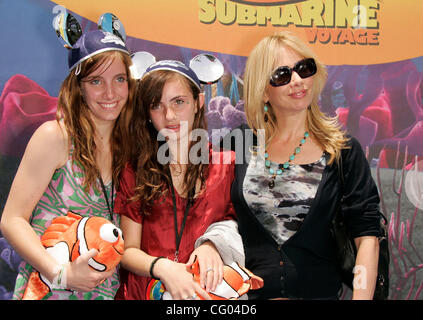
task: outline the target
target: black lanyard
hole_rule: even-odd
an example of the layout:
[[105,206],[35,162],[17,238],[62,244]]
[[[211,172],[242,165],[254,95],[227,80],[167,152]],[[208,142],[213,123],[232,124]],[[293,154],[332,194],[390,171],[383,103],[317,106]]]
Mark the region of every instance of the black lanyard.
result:
[[100,175],[99,178],[102,189],[107,205],[110,216],[110,220],[113,221],[113,213],[114,205],[113,201],[114,187],[114,182],[112,178],[111,189],[111,203],[109,203],[109,201],[105,187],[104,183]]
[[174,187],[172,181],[172,179],[170,179],[170,187],[172,192],[173,208],[174,217],[175,235],[175,246],[176,244],[175,256],[174,261],[178,262],[179,256],[179,249],[180,243],[188,214],[188,212],[192,204],[193,200],[194,190],[191,190],[188,194],[187,204],[185,208],[183,219],[180,232],[179,230],[178,232],[177,216],[177,212],[176,199]]

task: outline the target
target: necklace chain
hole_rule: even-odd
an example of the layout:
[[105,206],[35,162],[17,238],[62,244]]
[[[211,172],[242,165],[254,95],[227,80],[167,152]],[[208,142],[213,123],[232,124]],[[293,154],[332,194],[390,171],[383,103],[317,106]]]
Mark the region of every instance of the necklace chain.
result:
[[271,179],[269,182],[269,188],[272,189],[275,185],[275,179],[277,175],[281,175],[286,169],[288,169],[297,154],[301,152],[301,148],[304,143],[305,143],[307,138],[309,137],[309,132],[305,131],[304,135],[299,144],[295,149],[292,155],[290,155],[288,161],[282,164],[283,163],[279,164],[278,165],[277,169],[275,169],[271,168],[271,164],[267,150],[265,150],[265,166],[268,170],[269,174],[271,174]]

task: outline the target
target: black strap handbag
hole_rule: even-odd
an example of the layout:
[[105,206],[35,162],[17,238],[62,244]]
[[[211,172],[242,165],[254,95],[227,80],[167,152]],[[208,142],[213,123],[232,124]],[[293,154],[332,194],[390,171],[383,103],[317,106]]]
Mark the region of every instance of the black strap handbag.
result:
[[[353,270],[357,253],[355,244],[346,227],[341,209],[344,198],[343,192],[344,190],[344,179],[342,161],[342,157],[340,157],[338,168],[338,173],[340,184],[340,190],[342,197],[339,203],[339,207],[332,222],[331,231],[336,243],[336,248],[337,260],[341,275],[342,280],[352,291],[353,287],[353,279],[354,277]],[[388,246],[387,223],[386,217],[379,211],[381,217],[379,243],[379,253],[378,272],[373,300],[384,300],[388,298],[389,294],[389,269],[390,255]]]

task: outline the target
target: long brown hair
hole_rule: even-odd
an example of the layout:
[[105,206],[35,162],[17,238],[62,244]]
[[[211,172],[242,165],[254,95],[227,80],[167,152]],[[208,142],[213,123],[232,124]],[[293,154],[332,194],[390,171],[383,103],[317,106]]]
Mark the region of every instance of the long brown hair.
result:
[[[133,120],[131,124],[131,130],[133,133],[134,145],[131,164],[136,171],[136,180],[137,186],[135,190],[135,194],[132,200],[140,200],[142,213],[148,215],[150,206],[153,206],[154,202],[162,198],[167,192],[172,179],[168,162],[165,164],[160,163],[157,158],[159,147],[164,143],[157,140],[158,133],[151,122],[149,122],[150,116],[149,112],[151,105],[154,105],[161,101],[162,91],[166,82],[171,79],[178,79],[184,82],[190,89],[193,95],[197,109],[191,130],[202,129],[206,130],[206,123],[204,115],[204,109],[200,104],[200,90],[189,80],[185,77],[175,72],[166,70],[159,70],[149,74],[143,78],[139,85],[137,103],[135,107]],[[208,164],[201,162],[198,164],[194,164],[189,161],[185,172],[183,193],[187,193],[191,190],[195,190],[198,181],[202,182],[200,190],[204,187],[208,168]],[[190,141],[188,150],[191,150],[192,146],[202,140]]]
[[69,146],[73,146],[72,160],[76,165],[80,166],[84,173],[85,178],[83,185],[86,192],[92,186],[97,189],[96,179],[99,177],[99,170],[97,165],[95,156],[97,148],[94,138],[96,129],[94,123],[91,118],[88,107],[83,98],[80,84],[82,80],[104,64],[110,65],[116,59],[121,59],[125,66],[128,84],[128,99],[115,123],[111,137],[112,163],[112,173],[113,181],[117,182],[121,171],[124,165],[129,159],[131,152],[127,143],[129,140],[129,134],[128,130],[130,121],[132,117],[136,86],[136,82],[131,78],[130,67],[132,64],[131,58],[127,54],[117,51],[107,51],[96,55],[81,63],[80,73],[76,76],[74,71],[71,72],[62,84],[58,99],[58,103],[56,119],[59,123],[62,119],[68,135]]

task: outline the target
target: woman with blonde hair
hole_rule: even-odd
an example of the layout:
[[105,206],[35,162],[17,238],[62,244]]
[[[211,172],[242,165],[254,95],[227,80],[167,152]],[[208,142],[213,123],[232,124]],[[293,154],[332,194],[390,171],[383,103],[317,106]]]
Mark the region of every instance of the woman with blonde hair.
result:
[[[330,231],[331,223],[343,197],[342,211],[349,231],[354,238],[357,249],[356,266],[360,265],[365,272],[360,274],[362,278],[361,286],[356,286],[353,293],[353,299],[372,299],[377,274],[379,222],[378,192],[370,173],[369,166],[358,141],[342,132],[336,118],[330,118],[321,112],[318,105],[319,96],[325,84],[327,75],[326,68],[307,46],[298,37],[288,32],[279,32],[261,40],[252,51],[247,61],[244,76],[244,90],[245,110],[249,127],[243,126],[244,138],[247,131],[251,130],[256,138],[253,147],[244,141],[246,160],[236,165],[234,182],[231,193],[245,250],[246,267],[264,280],[264,288],[250,293],[249,299],[337,299],[342,284],[335,257],[335,244]],[[345,185],[342,193],[340,189],[337,165],[342,156]],[[235,135],[229,135],[222,140],[224,145]],[[237,148],[236,141],[232,140],[232,147]]]

